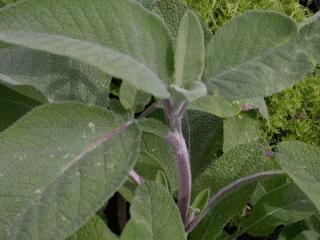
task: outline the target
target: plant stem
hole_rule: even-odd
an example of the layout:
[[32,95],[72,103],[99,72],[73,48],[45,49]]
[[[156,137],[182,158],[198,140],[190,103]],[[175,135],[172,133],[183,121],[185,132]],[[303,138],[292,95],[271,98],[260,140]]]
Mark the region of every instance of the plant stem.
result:
[[134,170],[132,170],[129,172],[129,176],[132,181],[138,186],[142,186],[144,182],[142,177]]
[[273,170],[275,171],[268,171],[259,173],[249,176],[244,177],[230,184],[218,191],[215,195],[210,198],[207,206],[202,214],[196,217],[192,220],[191,221],[186,228],[186,232],[190,233],[200,222],[208,212],[224,199],[228,194],[234,191],[250,184],[258,181],[265,178],[269,178],[280,175],[284,175],[286,174],[282,171],[278,170]]
[[153,112],[159,107],[161,106],[161,103],[157,102],[156,102],[152,104],[143,111],[145,112],[143,112],[139,115],[138,119],[140,119],[144,118],[148,116]]
[[122,232],[127,222],[127,216],[126,201],[118,192],[117,196],[118,208],[117,214],[118,216],[118,223],[120,232]]
[[191,195],[191,191],[192,179],[191,172],[190,159],[188,150],[185,139],[182,132],[182,118],[185,111],[187,107],[187,102],[182,102],[178,103],[171,99],[164,102],[164,107],[166,114],[167,120],[172,131],[166,136],[166,141],[171,147],[176,159],[176,163],[178,171],[179,179],[179,184],[178,205],[183,222],[186,223],[188,214],[188,210],[190,205]]

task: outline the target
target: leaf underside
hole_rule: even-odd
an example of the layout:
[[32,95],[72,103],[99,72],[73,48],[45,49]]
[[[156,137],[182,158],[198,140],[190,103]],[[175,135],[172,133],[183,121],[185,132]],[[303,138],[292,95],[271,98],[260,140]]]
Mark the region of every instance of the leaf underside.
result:
[[158,17],[150,13],[137,3],[125,0],[94,0],[89,2],[85,0],[72,0],[68,1],[58,0],[53,2],[49,0],[27,0],[0,10],[0,40],[5,42],[72,58],[92,66],[113,76],[130,82],[136,87],[161,98],[170,97],[164,82],[169,83],[173,71],[172,66],[173,56],[171,39],[168,30]]

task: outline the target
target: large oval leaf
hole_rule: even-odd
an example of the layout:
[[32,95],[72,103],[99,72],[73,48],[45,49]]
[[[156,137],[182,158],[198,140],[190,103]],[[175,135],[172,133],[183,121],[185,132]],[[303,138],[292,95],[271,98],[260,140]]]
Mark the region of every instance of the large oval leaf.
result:
[[223,122],[223,148],[224,152],[227,152],[237,146],[237,145],[246,144],[259,139],[263,139],[262,132],[260,129],[259,122],[255,119],[254,119],[244,114],[242,115],[236,116],[232,118],[225,119]]
[[173,55],[171,39],[168,30],[160,19],[146,10],[139,4],[129,0],[94,0],[90,1],[84,0],[71,0],[67,1],[61,0],[54,1],[48,0],[26,0],[0,10],[0,40],[10,43],[69,57],[86,63],[114,76],[131,82],[135,87],[151,93],[158,97],[167,98],[169,94],[163,81],[170,83],[173,69]]
[[292,182],[288,182],[274,189],[260,199],[254,207],[253,205],[253,209],[248,217],[244,219],[242,223],[243,231],[249,233],[254,236],[263,236],[271,234],[275,230],[277,226],[282,225],[286,225],[294,223],[307,218],[317,211],[315,207],[309,200],[301,190]]
[[[211,162],[207,169],[202,174],[198,176],[194,183],[193,190],[193,195],[195,196],[204,189],[209,188],[213,194],[215,193],[228,184],[244,176],[248,176],[256,173],[274,168],[274,163],[265,159],[264,156],[264,146],[257,142],[253,142],[246,144],[238,145],[228,152],[219,158]],[[191,239],[196,239],[207,240],[216,239],[230,219],[242,211],[249,199],[255,188],[255,184],[250,184],[229,194],[211,210],[210,210],[208,215],[191,234]]]
[[287,173],[300,188],[309,198],[320,211],[320,148],[318,147],[295,141],[291,142],[284,142],[280,143],[277,147],[277,151],[276,158],[283,170],[287,172]]
[[135,168],[145,179],[151,180],[155,181],[158,170],[162,170],[165,174],[168,179],[171,190],[174,192],[178,190],[178,180],[176,164],[174,156],[171,150],[166,142],[161,138],[153,134],[143,134],[141,144],[141,153],[138,161]]
[[48,102],[56,102],[72,100],[95,105],[106,106],[108,102],[109,86],[111,79],[109,75],[92,67],[67,58],[24,48],[12,47],[0,49],[0,82],[1,82],[14,90],[37,100],[44,101],[35,93],[27,90],[21,85],[27,85],[32,86],[42,93],[46,97]]
[[211,95],[207,95],[191,103],[189,109],[201,111],[210,113],[216,116],[223,118],[228,118],[233,117],[239,114],[240,112],[240,107],[228,101],[226,101],[222,98],[217,96]]
[[138,156],[140,137],[140,128],[134,123],[123,123],[122,118],[102,109],[74,103],[50,104],[35,109],[11,127],[0,134],[0,197],[1,201],[0,210],[0,239],[38,240],[47,239],[63,239],[71,234],[89,219],[122,184],[126,179]]
[[303,23],[300,25],[300,29],[301,40],[303,43],[303,49],[314,58],[314,61],[318,63],[320,62],[320,12],[317,12],[316,14],[309,18]]
[[223,136],[223,123],[221,119],[214,116],[208,113],[193,110],[189,110],[185,115],[183,123],[183,131],[186,139],[188,143],[190,153],[191,161],[192,179],[195,180],[208,166],[212,162],[216,159],[222,154]]
[[181,219],[179,211],[173,199],[167,190],[162,186],[153,182],[147,182],[145,185],[137,190],[135,197],[132,202],[130,211],[132,219],[130,220],[121,237],[122,240],[144,239],[147,240],[185,240],[186,236],[184,231],[184,227]]
[[66,240],[114,240],[118,240],[118,238],[109,230],[107,226],[104,222],[99,216],[95,215],[94,217],[90,219],[88,223],[81,228],[73,235],[67,238]]
[[292,86],[306,74],[314,69],[314,64],[302,50],[304,43],[299,37],[298,28],[291,18],[276,12],[266,11],[251,11],[229,22],[216,33],[209,42],[207,49],[206,62],[206,66],[203,78],[210,92],[232,100],[267,96]]

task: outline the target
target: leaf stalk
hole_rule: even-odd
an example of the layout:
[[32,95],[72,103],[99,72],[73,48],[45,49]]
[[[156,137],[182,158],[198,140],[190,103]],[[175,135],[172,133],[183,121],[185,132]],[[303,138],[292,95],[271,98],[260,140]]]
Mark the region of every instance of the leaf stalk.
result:
[[190,158],[188,150],[185,139],[182,132],[182,119],[188,105],[188,103],[184,101],[178,102],[173,99],[164,101],[164,107],[166,115],[171,131],[166,137],[166,141],[171,147],[176,159],[176,163],[178,171],[179,179],[179,184],[178,205],[183,222],[186,224],[188,215],[188,210],[190,205],[191,197],[192,176],[191,173]]

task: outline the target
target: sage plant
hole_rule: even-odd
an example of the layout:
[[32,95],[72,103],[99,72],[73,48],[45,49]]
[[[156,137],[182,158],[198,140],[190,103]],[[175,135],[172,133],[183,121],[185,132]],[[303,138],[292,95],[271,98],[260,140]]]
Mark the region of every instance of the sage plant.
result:
[[[196,13],[177,0],[21,0],[0,9],[0,102],[1,106],[0,161],[0,240],[90,239],[99,240],[185,240],[234,239],[244,234],[255,236],[268,236],[283,226],[282,239],[318,239],[320,232],[316,223],[319,217],[320,203],[320,148],[299,142],[286,142],[270,147],[263,138],[256,121],[246,111],[256,111],[267,118],[265,97],[292,86],[313,70],[320,61],[320,27],[319,12],[299,25],[288,16],[272,11],[250,11],[230,21],[212,36]],[[121,236],[117,236],[105,223],[105,214],[101,214],[103,207],[116,192],[119,196],[118,219]],[[307,223],[298,232],[293,230],[297,222]],[[224,231],[226,224],[235,226],[235,231]],[[130,218],[126,213],[126,203],[130,203]]]

